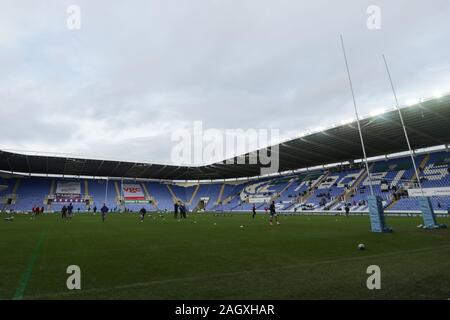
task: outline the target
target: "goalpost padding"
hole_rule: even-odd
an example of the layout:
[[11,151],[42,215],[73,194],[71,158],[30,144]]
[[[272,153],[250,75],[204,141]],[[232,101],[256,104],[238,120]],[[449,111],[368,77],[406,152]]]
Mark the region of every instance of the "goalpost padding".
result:
[[371,227],[372,232],[383,233],[392,232],[392,229],[390,227],[386,226],[383,207],[381,198],[377,196],[368,196],[369,214],[370,215]]
[[422,196],[418,199],[419,201],[420,209],[422,213],[423,223],[424,221],[424,226],[427,228],[434,228],[438,227],[433,207],[432,206],[431,201],[429,197]]

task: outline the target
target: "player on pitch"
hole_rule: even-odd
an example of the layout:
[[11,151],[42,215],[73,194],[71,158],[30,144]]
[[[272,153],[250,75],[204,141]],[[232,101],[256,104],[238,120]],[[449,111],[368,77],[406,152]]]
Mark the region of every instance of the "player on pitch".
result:
[[269,219],[270,225],[273,225],[273,219],[275,216],[275,218],[277,225],[280,225],[280,223],[278,215],[276,212],[275,205],[275,201],[272,201],[271,205],[270,203],[270,221]]
[[105,203],[101,209],[102,217],[102,222],[105,222],[106,214],[109,210],[107,206],[106,205]]
[[145,215],[147,212],[145,208],[146,207],[142,207],[140,211],[140,221],[143,222],[144,220]]

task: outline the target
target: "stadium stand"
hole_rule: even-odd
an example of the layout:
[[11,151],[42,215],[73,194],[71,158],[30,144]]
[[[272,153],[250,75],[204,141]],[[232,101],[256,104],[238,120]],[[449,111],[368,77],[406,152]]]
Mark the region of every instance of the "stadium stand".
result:
[[169,190],[169,189],[166,184],[164,184],[156,182],[149,182],[144,184],[148,187],[147,188],[149,193],[155,200],[157,209],[162,211],[167,210],[172,211],[174,206],[174,202],[173,197]]
[[225,184],[224,186],[224,190],[219,204],[215,208],[216,211],[232,211],[239,207],[241,203],[240,195],[245,186],[245,184],[241,183],[239,184]]
[[[254,203],[258,210],[264,210],[269,201],[275,201],[278,210],[287,212],[310,211],[322,211],[339,212],[348,204],[352,211],[368,211],[367,200],[371,186],[375,194],[381,197],[386,213],[418,211],[417,188],[419,180],[436,210],[446,212],[450,204],[449,138],[450,126],[450,95],[424,100],[416,104],[401,108],[402,117],[406,125],[412,149],[421,153],[414,157],[420,172],[418,178],[409,157],[405,152],[407,148],[398,112],[393,108],[380,115],[361,117],[360,122],[363,132],[367,157],[374,159],[385,159],[370,162],[371,181],[360,163],[361,149],[358,127],[353,121],[296,137],[256,151],[265,154],[272,154],[272,148],[277,147],[278,165],[273,175],[259,177],[267,166],[246,161],[243,165],[236,160],[250,160],[250,153],[203,166],[184,166],[68,157],[30,152],[19,153],[0,149],[0,210],[5,211],[29,211],[35,205],[44,205],[48,211],[58,211],[66,201],[60,201],[64,196],[55,192],[61,180],[76,182],[76,194],[67,194],[65,200],[75,200],[75,209],[85,210],[94,206],[101,207],[105,201],[110,209],[136,211],[144,205],[148,210],[172,211],[175,201],[182,200],[190,210],[225,211],[250,211]],[[121,179],[132,179],[131,183],[141,192],[138,200],[125,199]]]
[[10,178],[0,178],[0,195],[1,197],[5,197],[11,195],[15,182],[16,179]]
[[[145,192],[145,200],[141,203],[121,203],[120,181],[101,179],[61,179],[42,177],[0,177],[0,202],[2,210],[30,211],[34,205],[45,206],[47,211],[60,211],[62,207],[72,201],[75,211],[83,212],[96,206],[100,208],[106,200],[107,206],[113,210],[127,210],[137,213],[143,206],[149,211],[173,211],[174,201],[180,200],[187,204],[190,211],[251,211],[254,202],[258,211],[264,210],[270,201],[276,201],[277,210],[289,212],[306,211],[342,211],[347,203],[353,211],[367,211],[367,197],[370,193],[369,179],[363,167],[359,165],[351,167],[333,167],[326,170],[304,173],[290,174],[273,178],[264,178],[251,181],[223,183],[177,183],[148,181],[137,183]],[[417,198],[409,197],[408,189],[418,187],[417,178],[409,157],[378,161],[370,164],[372,186],[375,194],[382,197],[384,206],[387,212],[407,212],[419,210]],[[420,172],[420,180],[424,190],[450,188],[450,152],[437,152],[417,156],[415,160]],[[57,202],[56,186],[63,182],[72,182],[79,188],[77,201],[75,195],[70,195],[64,200]],[[450,206],[450,196],[433,196],[431,201],[435,210],[447,211]]]
[[51,182],[50,179],[42,178],[36,178],[22,178],[18,179],[17,197],[14,206],[15,210],[22,210],[20,211],[30,210],[33,206],[37,206],[41,207],[45,205],[46,207],[46,203],[44,203],[45,197],[49,190]]
[[173,193],[175,198],[186,204],[189,207],[193,206],[192,205],[191,201],[193,197],[196,192],[198,185],[199,184],[197,184],[186,186],[175,184],[171,184],[173,185],[168,185],[168,187]]
[[[420,164],[419,169],[420,180],[423,188],[425,189],[449,187],[450,185],[450,171],[449,167],[450,161],[450,155],[445,152],[438,152],[424,157],[427,161]],[[391,208],[393,210],[403,211],[414,210],[418,210],[417,198],[409,198],[408,193],[404,192]],[[444,210],[450,207],[450,197],[431,197],[433,208],[436,210]],[[413,186],[417,188],[417,183]]]
[[198,189],[191,203],[192,210],[200,211],[205,210],[212,210],[216,204],[223,184],[212,183],[214,184],[200,184]]
[[116,192],[113,183],[108,183],[108,193],[106,196],[106,180],[88,180],[89,195],[93,200],[91,204],[92,207],[96,206],[99,210],[105,202],[105,198],[107,195],[106,204],[108,208],[113,208],[117,206],[116,197]]
[[354,181],[365,171],[360,169],[354,170],[342,170],[344,171],[330,173],[326,179],[321,183],[317,187],[314,191],[314,195],[310,197],[309,201],[318,209],[329,209],[337,200],[338,202],[342,196],[342,201],[344,200],[343,197],[344,192],[349,188],[353,187]]

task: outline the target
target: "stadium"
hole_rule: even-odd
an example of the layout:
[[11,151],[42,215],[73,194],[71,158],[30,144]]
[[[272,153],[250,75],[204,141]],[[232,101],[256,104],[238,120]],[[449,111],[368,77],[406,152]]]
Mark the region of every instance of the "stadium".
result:
[[[388,98],[376,95],[378,87],[370,88],[364,100],[372,112],[360,117],[351,76],[361,80],[371,69],[356,72],[352,75],[347,58],[343,35],[332,50],[343,50],[345,65],[340,55],[326,77],[303,66],[310,62],[292,63],[278,73],[270,68],[267,79],[255,69],[285,60],[284,52],[276,59],[271,56],[258,65],[258,54],[238,64],[239,73],[222,66],[231,61],[233,66],[245,50],[230,53],[225,62],[199,67],[223,53],[217,48],[206,55],[171,57],[170,66],[165,64],[165,54],[155,49],[171,43],[162,35],[153,49],[158,52],[158,64],[153,60],[145,68],[133,59],[147,54],[144,40],[134,47],[127,41],[137,34],[133,23],[114,43],[112,51],[103,31],[108,24],[86,24],[94,36],[92,43],[82,36],[72,36],[70,49],[82,49],[79,57],[63,60],[63,49],[50,45],[42,51],[62,60],[56,65],[65,71],[74,71],[74,77],[44,68],[52,65],[41,56],[24,65],[18,64],[11,74],[22,72],[34,80],[35,72],[43,72],[42,87],[19,77],[19,90],[0,90],[9,107],[0,110],[4,129],[0,128],[0,300],[254,300],[421,299],[450,300],[450,94],[438,92],[429,98],[399,103],[386,59],[383,55],[396,107],[371,108]],[[291,126],[291,118],[310,117],[301,126],[309,129],[254,150],[199,164],[144,161],[142,154],[152,160],[171,148],[158,131],[162,127],[166,136],[186,123],[177,120],[191,117],[215,119],[220,129],[239,123],[241,116],[247,122],[284,128]],[[278,91],[280,79],[304,71],[303,93],[290,110],[276,105],[289,104],[294,94],[283,92],[273,97],[262,92]],[[19,52],[30,51],[39,35],[32,32]],[[276,171],[267,170],[270,165],[260,160],[264,153],[277,161]],[[99,150],[104,156],[84,155],[71,150]],[[108,48],[82,51],[96,40]],[[132,67],[123,72],[118,69],[129,54]],[[194,37],[196,49],[204,45],[202,32]],[[240,77],[241,70],[257,74],[249,81]],[[215,107],[199,107],[199,113],[194,105],[216,101]],[[191,86],[195,74],[204,72],[203,78]],[[326,69],[326,58],[318,54],[319,65]],[[158,79],[154,83],[147,78],[154,69]],[[221,34],[228,34],[229,20],[224,29],[213,30]],[[168,94],[161,88],[167,84],[176,93]],[[329,88],[339,87],[338,94],[327,94]],[[173,73],[158,70],[160,63]],[[111,55],[120,60],[102,61]],[[46,77],[57,79],[47,86]],[[351,119],[343,121],[341,116],[351,114]],[[219,79],[209,79],[216,70]],[[312,102],[305,98],[314,91]],[[58,83],[68,83],[63,91]],[[17,104],[16,117],[10,117]],[[115,122],[110,132],[108,122]],[[189,61],[197,66],[188,69]],[[147,114],[145,108],[154,103]],[[80,63],[92,59],[95,63]]]
[[351,204],[351,212],[368,212],[367,198],[369,184],[375,186],[376,194],[382,197],[384,207],[388,213],[421,213],[414,197],[409,197],[408,190],[417,188],[417,180],[421,179],[423,186],[432,192],[433,208],[441,214],[447,214],[450,204],[446,188],[450,186],[448,143],[450,128],[450,95],[403,108],[404,119],[410,126],[410,139],[415,142],[412,147],[418,151],[415,157],[416,164],[420,171],[420,177],[416,176],[407,152],[398,113],[394,110],[362,120],[366,141],[368,156],[373,158],[369,165],[373,180],[370,184],[362,161],[355,156],[361,153],[358,142],[358,130],[355,123],[344,124],[279,144],[280,173],[267,177],[258,177],[260,165],[218,163],[205,166],[190,167],[85,159],[67,158],[0,152],[0,168],[3,172],[1,192],[3,211],[30,212],[34,206],[43,207],[46,212],[60,212],[63,204],[74,203],[76,211],[89,212],[105,203],[116,211],[128,211],[137,213],[143,207],[150,211],[161,212],[172,211],[177,200],[186,203],[190,212],[250,212],[254,203],[261,212],[275,199],[279,211],[289,213],[300,211],[321,212],[327,211],[338,213],[346,203]]
[[[38,280],[32,281],[26,291],[16,290],[14,298],[237,298],[259,298],[261,289],[263,298],[273,298],[272,281],[264,281],[267,272],[279,270],[283,278],[298,278],[303,284],[316,286],[296,272],[308,269],[308,278],[319,272],[332,272],[331,277],[344,276],[343,271],[332,270],[332,261],[342,262],[347,270],[378,260],[387,265],[396,284],[375,298],[444,298],[448,291],[445,270],[448,266],[448,230],[423,231],[415,227],[421,223],[419,201],[411,190],[416,190],[418,179],[430,196],[433,209],[441,221],[448,221],[450,210],[450,155],[448,148],[450,125],[450,95],[402,108],[405,121],[411,124],[416,164],[421,172],[417,177],[409,157],[401,147],[402,131],[396,110],[361,120],[366,137],[372,180],[369,180],[361,160],[351,157],[358,155],[357,130],[353,122],[282,143],[279,147],[281,173],[266,177],[253,176],[259,169],[254,165],[216,163],[202,167],[185,167],[20,154],[0,152],[0,167],[3,173],[0,182],[2,213],[16,218],[13,227],[9,224],[2,225],[2,233],[15,243],[16,250],[2,254],[2,265],[10,265],[9,270],[20,270],[21,252],[28,252],[37,239],[46,239],[46,255],[35,262],[34,275]],[[46,281],[51,274],[72,260],[80,260],[95,277],[87,282],[80,293],[63,292],[64,280],[59,285]],[[373,298],[372,293],[364,293],[361,271],[354,283],[347,278],[332,283],[338,291],[350,285],[351,291],[345,293],[313,291],[298,292],[287,283],[277,295],[285,294],[284,298],[350,298],[354,297]],[[369,184],[382,200],[385,216],[397,232],[382,239],[369,234],[368,204]],[[267,208],[273,200],[289,230],[267,230]],[[423,277],[432,279],[423,284],[420,292],[412,289],[417,284],[399,280],[406,269],[412,271],[419,267]],[[114,225],[112,230],[98,224],[95,213],[104,203],[112,211],[107,223]],[[73,203],[75,218],[67,225],[60,225],[59,217],[62,207]],[[20,274],[10,274],[2,291],[2,298],[10,298]],[[105,279],[99,278],[95,270],[104,270],[114,263],[114,270],[134,269],[132,273],[116,277],[113,270],[104,272]],[[175,203],[185,203],[188,210],[188,219],[173,218]],[[150,226],[136,225],[138,213],[143,207],[149,212]],[[267,255],[279,256],[282,265],[262,266]],[[42,215],[35,217],[36,223],[30,225],[29,218],[35,207],[44,208]],[[72,248],[70,254],[62,254],[50,239]],[[369,249],[362,254],[357,251],[354,237],[365,243]],[[102,288],[102,282],[111,277],[118,280],[115,286]],[[346,204],[351,208],[349,220],[342,218]],[[330,278],[317,278],[319,284],[328,285]],[[276,238],[277,245],[268,245],[266,237]],[[441,261],[429,269],[427,263],[430,259]],[[254,205],[257,212],[256,219],[249,219]],[[132,280],[140,273],[146,282]],[[201,281],[201,287],[191,287],[195,281]],[[172,277],[182,269],[183,277]],[[249,249],[249,243],[260,249]],[[103,245],[108,247],[103,257]],[[184,257],[182,264],[177,257]]]

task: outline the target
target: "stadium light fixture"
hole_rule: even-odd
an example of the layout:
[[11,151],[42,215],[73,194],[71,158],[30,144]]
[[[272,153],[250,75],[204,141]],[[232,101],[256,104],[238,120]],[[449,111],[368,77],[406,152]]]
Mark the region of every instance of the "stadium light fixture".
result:
[[419,99],[410,99],[406,101],[406,105],[408,106],[412,106],[417,104],[419,103]]
[[370,111],[370,116],[372,116],[372,117],[380,115],[386,112],[386,109],[382,108],[374,110],[371,112]]
[[341,125],[346,125],[354,122],[355,120],[354,118],[351,118],[341,121]]
[[314,130],[314,132],[320,132],[325,130],[326,128],[322,126],[318,126],[320,127],[316,127]]
[[433,93],[433,97],[435,98],[439,98],[443,97],[443,93],[440,91],[436,91]]

